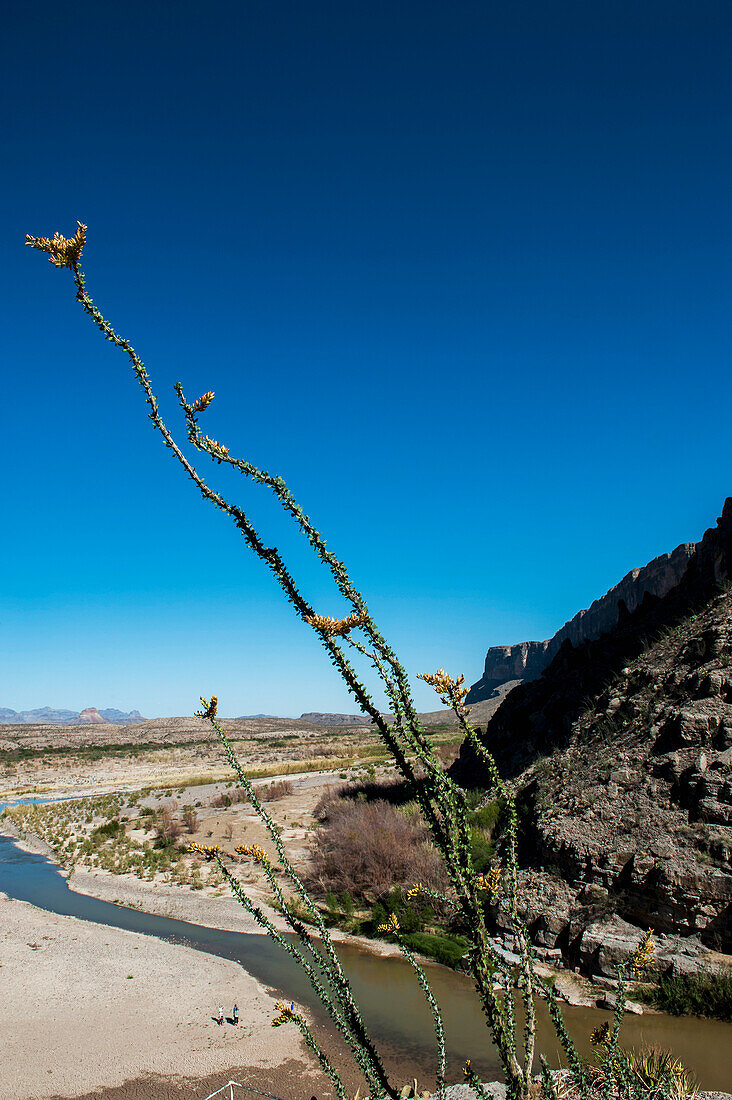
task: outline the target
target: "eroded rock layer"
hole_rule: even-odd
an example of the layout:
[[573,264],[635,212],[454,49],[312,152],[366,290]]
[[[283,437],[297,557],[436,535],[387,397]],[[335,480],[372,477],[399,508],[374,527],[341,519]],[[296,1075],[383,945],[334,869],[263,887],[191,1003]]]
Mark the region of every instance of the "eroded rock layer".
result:
[[[718,523],[697,546],[681,579],[661,599],[648,594],[604,636],[575,646],[567,639],[539,679],[519,685],[507,696],[482,735],[504,773],[519,789],[522,814],[521,875],[527,915],[538,943],[560,948],[571,963],[606,974],[634,947],[643,928],[653,927],[663,936],[661,958],[679,970],[695,968],[713,952],[732,953],[732,541],[732,502],[729,498]],[[471,749],[464,745],[452,774],[467,786],[488,786],[488,779]],[[496,923],[506,923],[498,910]]]
[[643,567],[633,569],[616,585],[587,609],[582,609],[548,640],[522,642],[515,645],[490,647],[487,651],[483,675],[470,689],[467,702],[473,703],[490,698],[501,685],[510,680],[519,679],[526,681],[536,679],[550,663],[566,640],[576,646],[599,637],[614,628],[623,616],[636,610],[647,596],[661,598],[679,584],[701,543],[684,543],[671,552],[662,554]]

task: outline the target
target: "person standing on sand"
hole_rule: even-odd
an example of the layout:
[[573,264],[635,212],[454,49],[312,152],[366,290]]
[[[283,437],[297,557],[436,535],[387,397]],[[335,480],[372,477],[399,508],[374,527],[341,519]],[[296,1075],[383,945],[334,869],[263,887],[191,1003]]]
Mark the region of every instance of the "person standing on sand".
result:
[[224,1021],[224,1012],[223,1007],[219,1007],[218,1012],[218,1017],[217,1021],[219,1026],[222,1026]]
[[239,1014],[238,1005],[235,1003],[233,1007],[233,1020],[234,1026],[238,1026]]

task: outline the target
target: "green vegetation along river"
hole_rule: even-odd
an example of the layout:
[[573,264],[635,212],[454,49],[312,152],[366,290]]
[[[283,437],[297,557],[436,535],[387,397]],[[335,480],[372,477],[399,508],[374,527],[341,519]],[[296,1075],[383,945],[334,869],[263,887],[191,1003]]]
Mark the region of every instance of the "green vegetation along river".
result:
[[[320,1019],[325,1017],[309,986],[290,958],[265,936],[222,931],[120,907],[73,891],[53,863],[43,857],[22,851],[9,837],[0,836],[0,889],[10,897],[21,899],[47,910],[188,945],[236,961],[265,984],[282,991],[288,999],[307,1004]],[[399,1080],[415,1075],[428,1086],[434,1066],[431,1016],[409,967],[400,959],[380,957],[350,945],[339,945],[338,951],[374,1035]],[[645,1043],[669,1048],[695,1073],[705,1089],[729,1089],[732,1085],[732,1025],[721,1022],[656,1014],[626,1017],[623,1032],[624,1045],[637,1047]],[[468,977],[433,965],[428,974],[443,1010],[450,1054],[449,1079],[461,1080],[464,1060],[471,1057],[475,1069],[487,1079],[501,1078],[496,1052],[486,1041],[486,1031]],[[601,1009],[566,1007],[567,1024],[583,1053],[589,1053],[588,1035],[594,1026],[611,1017]],[[555,1066],[558,1062],[558,1044],[546,1016],[539,1014],[539,1047]]]

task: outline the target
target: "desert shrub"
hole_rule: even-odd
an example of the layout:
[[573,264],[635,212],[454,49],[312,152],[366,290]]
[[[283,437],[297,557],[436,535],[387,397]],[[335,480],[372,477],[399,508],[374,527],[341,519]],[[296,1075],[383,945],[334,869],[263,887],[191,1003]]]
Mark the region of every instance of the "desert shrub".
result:
[[470,821],[471,825],[482,830],[488,834],[491,835],[498,825],[501,814],[501,807],[499,801],[494,801],[474,811],[470,816]]
[[341,784],[327,789],[315,807],[314,814],[317,820],[322,820],[327,816],[330,804],[344,799],[365,802],[384,801],[394,806],[404,806],[415,800],[415,785],[400,779],[384,779],[375,781],[364,780]]
[[123,827],[121,822],[117,819],[112,819],[94,829],[92,835],[95,836],[108,838],[117,835]]
[[231,795],[227,793],[222,793],[211,798],[211,806],[215,808],[227,808],[231,806],[233,801]]
[[417,881],[441,890],[447,885],[444,868],[429,838],[428,831],[421,822],[406,817],[385,801],[377,801],[372,803],[331,800],[321,814],[321,824],[312,850],[309,878],[320,891],[348,892],[354,898],[375,898],[389,893],[395,885],[410,886]]
[[343,913],[347,916],[352,916],[354,911],[354,903],[350,893],[347,890],[342,892],[340,899],[340,906]]
[[167,806],[162,808],[157,818],[155,829],[157,839],[156,844],[160,847],[172,845],[182,834],[182,825],[173,815],[172,810]]
[[375,936],[379,934],[378,929],[386,923],[388,915],[385,907],[381,901],[374,902],[371,912],[371,915],[367,930],[370,935]]
[[338,899],[335,893],[331,890],[326,893],[325,902],[330,914],[334,917],[338,915],[339,911],[339,906]]
[[196,833],[200,827],[198,816],[195,810],[191,808],[184,811],[183,816],[183,823],[188,833],[192,835]]
[[719,1019],[732,1022],[732,972],[718,973],[705,971],[695,975],[662,975],[656,985],[642,987],[637,991],[639,998],[672,1015],[694,1015]]
[[598,1070],[591,1070],[595,1085],[600,1087],[604,1095],[608,1095],[607,1086],[619,1077],[623,1079],[627,1090],[623,1095],[642,1100],[695,1100],[699,1087],[693,1076],[670,1051],[651,1047],[644,1047],[640,1050],[622,1049],[617,1052],[615,1059],[615,1072],[609,1076],[606,1065]]
[[485,873],[490,867],[495,858],[495,848],[492,842],[481,829],[471,828],[470,833],[470,850],[474,868],[477,873]]
[[325,822],[328,818],[331,812],[332,808],[345,798],[351,794],[351,789],[344,785],[340,785],[334,788],[328,787],[319,800],[314,808],[313,813],[315,820],[321,823]]
[[470,810],[474,810],[478,809],[485,798],[487,793],[483,788],[472,788],[466,792],[466,804]]
[[[381,928],[393,913],[397,918],[402,932],[421,932],[423,927],[423,922],[412,908],[407,908],[403,901],[405,892],[398,886],[397,890],[376,902],[372,905],[370,918],[367,924],[367,930],[370,936],[383,936]],[[394,897],[398,891],[398,897]]]
[[459,754],[459,743],[447,744],[435,747],[435,755],[446,769],[456,758]]
[[[380,899],[387,916],[392,914],[398,918],[401,929],[409,933],[423,931],[426,924],[431,923],[435,918],[435,903],[439,909],[439,903],[426,899],[424,893],[412,894],[407,893],[401,886],[397,886],[387,895]],[[373,927],[378,928],[376,921]]]
[[404,935],[404,941],[411,950],[434,959],[437,962],[455,969],[460,969],[466,966],[464,958],[469,949],[469,941],[463,938],[424,932],[415,932]]
[[278,780],[269,784],[255,788],[255,793],[261,802],[274,801],[282,798],[293,793],[294,789],[292,782],[288,780]]

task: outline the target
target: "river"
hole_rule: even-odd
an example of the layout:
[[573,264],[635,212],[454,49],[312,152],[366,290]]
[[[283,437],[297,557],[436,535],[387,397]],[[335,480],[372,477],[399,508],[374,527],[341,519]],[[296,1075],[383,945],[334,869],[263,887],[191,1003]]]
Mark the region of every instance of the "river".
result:
[[[140,912],[74,892],[50,859],[21,850],[10,837],[0,835],[0,890],[12,898],[28,901],[41,909],[157,937],[236,961],[266,985],[285,992],[286,998],[309,1006],[321,1020],[324,1014],[309,985],[293,961],[269,937],[219,930]],[[338,952],[371,1031],[388,1064],[400,1067],[399,1079],[416,1074],[423,1083],[433,1078],[435,1058],[431,1015],[409,965],[399,958],[377,956],[351,945],[338,945]],[[670,1048],[699,1079],[703,1088],[732,1090],[732,1024],[689,1017],[677,1018],[659,1014],[626,1017],[621,1035],[624,1047],[647,1044]],[[479,1007],[468,977],[437,966],[429,966],[429,978],[443,1012],[449,1053],[448,1080],[462,1080],[462,1066],[468,1057],[485,1081],[502,1077],[496,1051],[489,1042]],[[588,1034],[599,1023],[612,1018],[606,1010],[565,1007],[565,1020],[582,1054],[589,1054]],[[559,1064],[558,1041],[540,1004],[537,1048],[555,1065]]]

